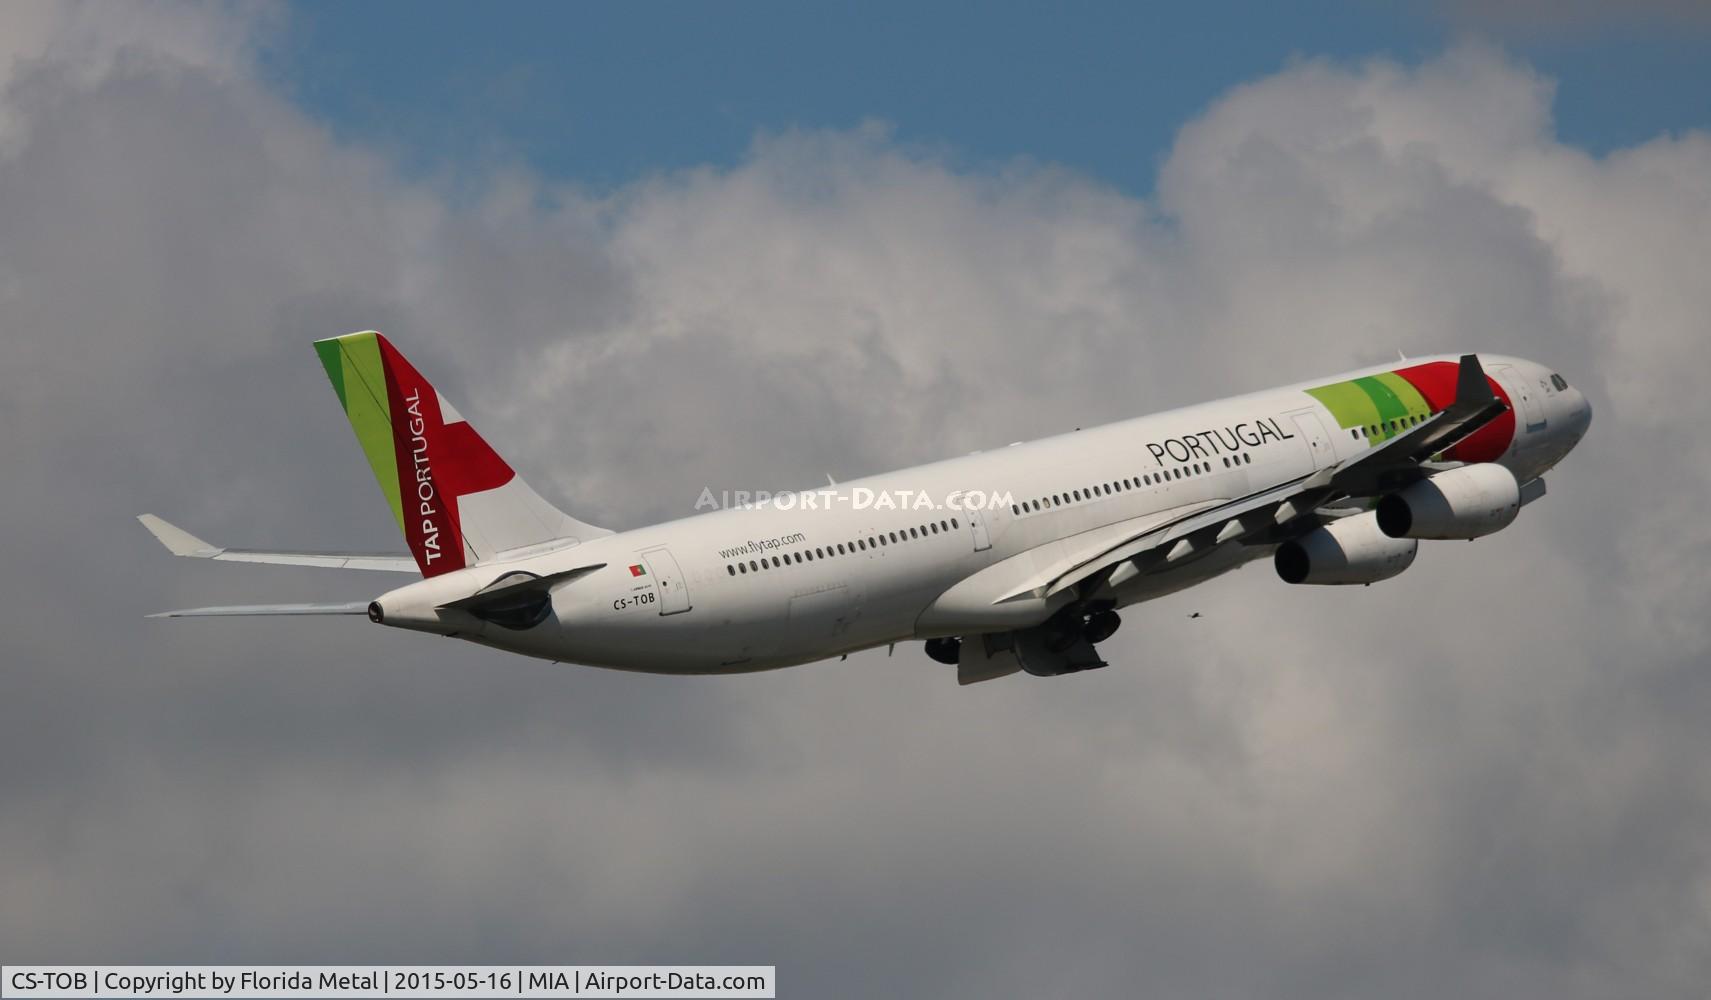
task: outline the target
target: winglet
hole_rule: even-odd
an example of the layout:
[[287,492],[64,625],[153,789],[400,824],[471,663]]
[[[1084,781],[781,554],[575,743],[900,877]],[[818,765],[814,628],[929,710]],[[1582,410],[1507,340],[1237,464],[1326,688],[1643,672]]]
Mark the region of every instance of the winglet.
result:
[[220,554],[223,550],[154,515],[144,513],[137,518],[149,532],[175,556],[202,558],[211,558]]
[[1455,403],[1470,409],[1481,407],[1496,399],[1476,354],[1467,354],[1460,357]]

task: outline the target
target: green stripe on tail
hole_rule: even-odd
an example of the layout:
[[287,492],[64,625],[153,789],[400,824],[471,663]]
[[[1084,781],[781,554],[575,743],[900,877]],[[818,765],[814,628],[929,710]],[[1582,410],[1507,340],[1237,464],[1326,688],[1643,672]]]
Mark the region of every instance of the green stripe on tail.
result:
[[386,380],[375,331],[366,331],[315,342],[315,348],[401,530],[405,529]]

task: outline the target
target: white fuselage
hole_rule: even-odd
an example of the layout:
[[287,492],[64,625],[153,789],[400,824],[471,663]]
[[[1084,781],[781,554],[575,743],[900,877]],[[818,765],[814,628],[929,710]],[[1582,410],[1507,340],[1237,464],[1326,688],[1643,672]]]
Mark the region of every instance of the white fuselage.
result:
[[[523,558],[485,563],[404,587],[380,598],[386,624],[452,635],[526,655],[599,666],[661,673],[724,673],[778,668],[899,641],[1005,630],[1040,624],[1070,596],[1041,597],[1051,579],[1140,528],[1299,478],[1373,447],[1371,439],[1343,425],[1306,387],[1392,371],[1389,365],[1166,412],[862,479],[749,507],[709,512]],[[1487,366],[1507,366],[1531,395],[1499,460],[1523,483],[1547,471],[1575,445],[1589,422],[1589,408],[1578,390],[1558,387],[1547,368],[1526,360],[1485,356]],[[435,609],[519,570],[543,576],[593,564],[605,565],[554,590],[550,615],[540,624],[517,630]],[[1271,547],[1231,542],[1130,579],[1112,594],[1118,607],[1192,586],[1270,553]],[[1455,358],[1410,359],[1412,365]]]

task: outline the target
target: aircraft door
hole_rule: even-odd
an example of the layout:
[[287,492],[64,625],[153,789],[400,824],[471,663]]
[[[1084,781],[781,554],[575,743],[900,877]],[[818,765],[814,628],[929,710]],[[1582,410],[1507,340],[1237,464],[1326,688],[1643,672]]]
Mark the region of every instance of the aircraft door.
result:
[[666,548],[659,548],[641,553],[649,575],[653,577],[660,604],[660,616],[669,615],[688,611],[691,607],[686,578],[682,574],[675,559]]
[[1323,423],[1315,412],[1303,411],[1293,414],[1294,423],[1308,445],[1315,470],[1322,469],[1333,464],[1337,461]]
[[972,534],[974,551],[984,551],[991,547],[990,535],[984,513],[977,509],[971,508],[965,511]]

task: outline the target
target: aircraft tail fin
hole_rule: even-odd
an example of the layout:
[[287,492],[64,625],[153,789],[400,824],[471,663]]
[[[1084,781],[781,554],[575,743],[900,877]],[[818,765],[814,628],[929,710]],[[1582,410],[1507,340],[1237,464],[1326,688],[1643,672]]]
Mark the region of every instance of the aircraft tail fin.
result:
[[492,559],[507,551],[554,542],[572,544],[612,533],[567,515],[535,493],[385,337],[372,330],[314,342],[316,350],[422,574],[430,577]]

